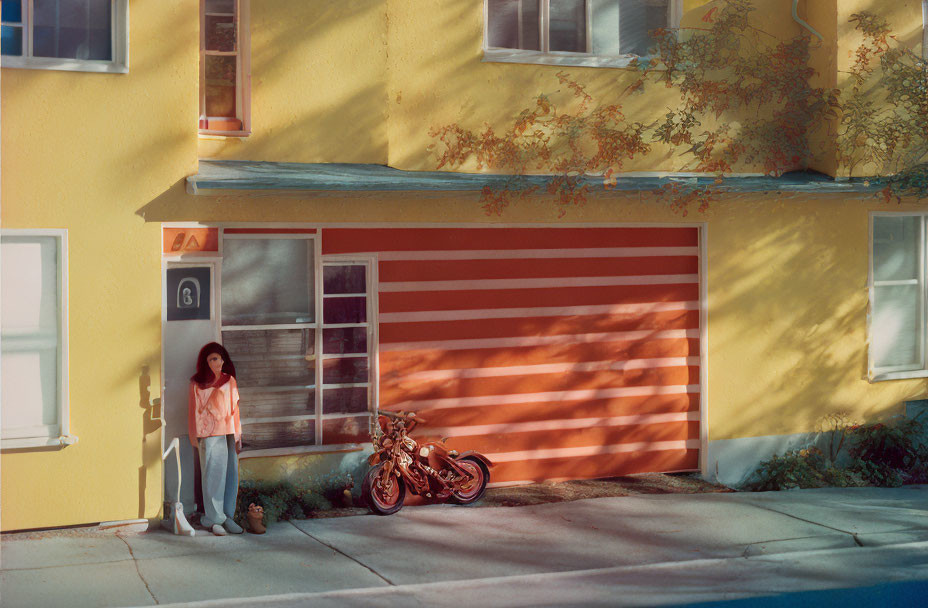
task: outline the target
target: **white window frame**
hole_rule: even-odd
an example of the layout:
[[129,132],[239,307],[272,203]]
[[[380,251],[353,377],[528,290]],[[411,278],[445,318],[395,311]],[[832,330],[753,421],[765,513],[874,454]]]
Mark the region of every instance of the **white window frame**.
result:
[[[315,391],[315,413],[285,417],[287,421],[310,419],[315,421],[315,444],[243,451],[238,457],[245,459],[249,458],[318,453],[360,451],[368,443],[323,444],[322,421],[327,419],[360,417],[366,415],[357,413],[343,414],[323,414],[323,359],[337,357],[326,357],[323,352],[323,328],[367,325],[368,336],[369,382],[347,385],[325,385],[325,389],[341,386],[368,386],[368,414],[371,421],[376,421],[379,407],[378,318],[378,266],[376,254],[365,254],[322,255],[322,230],[317,228],[315,233],[298,232],[274,233],[265,232],[227,233],[222,227],[219,239],[220,258],[219,270],[216,274],[216,321],[220,339],[223,331],[232,331],[288,329],[314,329],[315,353],[313,357],[315,368],[315,380],[313,385],[304,388]],[[312,244],[314,283],[314,322],[310,323],[270,325],[223,325],[221,309],[222,275],[221,257],[225,239],[292,239],[308,239]],[[339,264],[362,265],[367,266],[367,322],[363,324],[324,324],[323,287],[323,266]],[[284,229],[301,230],[311,226],[272,224],[261,226],[235,224],[233,228]],[[285,421],[282,419],[269,419],[265,421]],[[247,392],[250,387],[242,387]]]
[[206,0],[199,0],[200,5],[199,72],[199,119],[201,123],[210,118],[234,118],[232,117],[209,117],[205,115],[206,100],[205,95],[205,59],[206,55],[237,56],[238,66],[236,73],[236,104],[237,112],[235,118],[242,123],[241,130],[230,130],[199,128],[199,135],[207,136],[246,137],[251,134],[251,111],[250,99],[251,81],[250,58],[250,0],[234,0],[235,6],[236,52],[206,51]]
[[[587,52],[550,51],[548,33],[550,0],[540,0],[539,21],[539,34],[541,50],[509,49],[489,46],[489,0],[484,0],[483,62],[494,62],[593,67],[608,67],[617,68],[629,66],[639,56],[631,54],[607,55],[597,55],[592,53],[592,4],[587,0],[585,4],[586,10],[586,36]],[[679,28],[682,15],[682,0],[670,0],[669,28]]]
[[[66,229],[1,229],[0,236],[27,237],[52,237],[57,240],[58,248],[56,261],[58,293],[58,334],[57,338],[58,358],[57,392],[58,410],[58,424],[8,429],[3,427],[0,442],[1,449],[70,445],[77,442],[77,437],[70,434],[68,367],[69,363],[68,326],[69,299],[68,294],[68,235]],[[0,404],[0,407],[11,407],[11,404]]]
[[922,56],[924,59],[928,59],[928,0],[922,0],[923,35],[922,36]]
[[[331,419],[359,418],[366,415],[357,413],[339,414],[323,414],[324,403],[323,390],[329,388],[364,386],[368,388],[368,418],[369,426],[374,424],[378,416],[379,370],[377,354],[379,350],[377,340],[378,333],[377,274],[378,263],[376,254],[365,254],[332,254],[321,256],[321,262],[319,266],[320,278],[324,279],[324,267],[341,265],[362,266],[366,268],[366,313],[366,322],[354,324],[328,324],[324,322],[324,300],[326,294],[322,293],[323,298],[320,310],[320,326],[318,348],[318,363],[317,370],[319,391],[316,396],[321,406],[318,410],[317,433],[317,443],[322,447],[328,447],[322,444],[322,421]],[[368,351],[363,355],[358,354],[348,355],[326,355],[322,349],[323,329],[339,327],[366,327]],[[369,362],[368,382],[345,385],[328,385],[323,382],[323,360],[328,359],[355,357],[366,356]],[[359,296],[363,294],[331,294],[327,297],[344,297]]]
[[[111,0],[111,38],[112,60],[90,60],[63,58],[34,57],[32,28],[33,18],[33,0],[23,0],[23,56],[0,55],[0,66],[7,68],[39,69],[109,73],[129,73],[129,42],[128,38],[129,22],[129,13],[128,0]],[[4,22],[3,25],[11,25]]]
[[[891,212],[872,212],[870,216],[869,229],[869,260],[868,283],[869,307],[867,334],[868,338],[868,376],[871,383],[887,380],[923,378],[928,377],[928,319],[925,318],[928,313],[928,212],[897,213]],[[921,332],[921,358],[920,367],[903,366],[880,368],[875,368],[873,352],[873,320],[875,297],[875,288],[879,284],[875,281],[874,268],[874,224],[877,217],[920,217],[920,239],[918,253],[918,272],[922,287],[920,306],[920,318],[921,326],[912,330]],[[890,280],[887,284],[894,283]]]

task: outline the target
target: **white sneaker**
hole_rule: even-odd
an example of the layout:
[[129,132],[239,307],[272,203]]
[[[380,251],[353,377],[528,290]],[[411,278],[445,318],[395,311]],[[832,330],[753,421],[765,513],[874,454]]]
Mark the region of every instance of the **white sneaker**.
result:
[[226,529],[222,525],[218,524],[214,524],[211,528],[212,533],[217,536],[225,536],[227,533]]

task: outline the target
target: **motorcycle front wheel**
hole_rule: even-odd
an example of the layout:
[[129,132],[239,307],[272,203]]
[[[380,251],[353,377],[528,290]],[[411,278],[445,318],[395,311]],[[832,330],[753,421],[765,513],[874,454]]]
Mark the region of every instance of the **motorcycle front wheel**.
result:
[[484,496],[489,479],[489,472],[484,462],[473,456],[468,456],[456,461],[459,466],[467,471],[472,476],[471,480],[452,492],[450,502],[457,504],[465,505],[472,504]]
[[393,477],[389,490],[384,487],[382,477],[383,464],[381,463],[372,468],[365,477],[361,489],[361,494],[372,512],[378,515],[389,515],[395,513],[401,509],[404,503],[406,492],[405,484],[402,478]]

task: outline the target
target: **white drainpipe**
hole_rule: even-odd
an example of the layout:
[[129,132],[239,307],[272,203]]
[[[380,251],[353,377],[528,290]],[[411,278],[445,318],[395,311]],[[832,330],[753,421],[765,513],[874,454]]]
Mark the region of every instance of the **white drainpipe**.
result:
[[819,33],[806,22],[799,17],[797,9],[798,4],[799,0],[793,0],[792,9],[792,16],[795,21],[804,27],[821,40],[824,40],[823,36]]

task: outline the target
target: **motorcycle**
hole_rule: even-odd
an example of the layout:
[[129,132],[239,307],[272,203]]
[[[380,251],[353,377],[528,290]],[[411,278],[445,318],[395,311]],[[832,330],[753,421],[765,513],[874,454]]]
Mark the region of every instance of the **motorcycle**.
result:
[[378,418],[378,428],[371,433],[375,451],[367,461],[372,467],[364,478],[361,494],[373,513],[380,515],[394,514],[402,508],[407,491],[429,498],[465,505],[475,502],[484,495],[490,476],[489,469],[491,462],[483,455],[470,450],[461,454],[436,442],[418,442],[408,435],[416,425],[426,422],[411,412],[381,412]]

